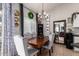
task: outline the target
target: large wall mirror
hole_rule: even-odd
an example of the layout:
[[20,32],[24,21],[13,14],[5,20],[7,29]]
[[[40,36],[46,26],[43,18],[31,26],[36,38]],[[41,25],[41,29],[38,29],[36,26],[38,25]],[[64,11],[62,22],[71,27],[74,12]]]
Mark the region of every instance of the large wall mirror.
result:
[[53,28],[55,35],[55,43],[59,43],[64,44],[64,38],[66,30],[66,21],[64,20],[60,20],[62,21],[55,21],[53,22],[54,28]]

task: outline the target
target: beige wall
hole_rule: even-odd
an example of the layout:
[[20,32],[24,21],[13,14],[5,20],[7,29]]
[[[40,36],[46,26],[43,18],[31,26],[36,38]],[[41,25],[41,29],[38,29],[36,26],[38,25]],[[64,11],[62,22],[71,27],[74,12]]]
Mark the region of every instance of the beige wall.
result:
[[[71,17],[72,13],[75,12],[79,12],[79,4],[74,4],[76,3],[72,4],[63,4],[57,7],[49,13],[50,17],[50,22],[51,20],[50,24],[51,26],[50,27],[50,31],[53,32],[53,21],[60,20],[67,20],[68,17]],[[71,28],[71,25],[70,26]]]

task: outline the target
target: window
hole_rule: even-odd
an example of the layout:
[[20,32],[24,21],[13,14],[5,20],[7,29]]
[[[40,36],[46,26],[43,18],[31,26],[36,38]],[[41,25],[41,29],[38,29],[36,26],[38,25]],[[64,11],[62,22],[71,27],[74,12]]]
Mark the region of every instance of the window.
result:
[[28,12],[30,12],[30,10],[25,7],[23,7],[24,13],[24,34],[35,34],[36,32],[36,15],[33,11],[34,17],[35,18],[31,19],[28,17]]

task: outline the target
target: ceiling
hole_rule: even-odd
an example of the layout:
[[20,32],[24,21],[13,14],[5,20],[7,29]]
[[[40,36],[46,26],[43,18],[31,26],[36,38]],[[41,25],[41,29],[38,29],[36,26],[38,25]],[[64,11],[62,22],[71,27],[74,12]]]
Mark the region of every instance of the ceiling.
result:
[[[26,3],[23,5],[30,9],[34,11],[39,13],[40,11],[41,13],[42,7],[42,3]],[[43,3],[43,8],[44,6],[43,10],[47,11],[45,12],[50,12],[51,11],[56,7],[62,4],[60,3]]]

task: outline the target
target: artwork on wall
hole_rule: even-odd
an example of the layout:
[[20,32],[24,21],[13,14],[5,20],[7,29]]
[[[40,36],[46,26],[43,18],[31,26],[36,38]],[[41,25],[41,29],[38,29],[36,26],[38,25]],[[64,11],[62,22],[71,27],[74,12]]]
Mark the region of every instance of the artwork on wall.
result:
[[15,22],[15,26],[18,27],[20,23],[19,18],[20,20],[20,12],[17,10],[16,9],[14,14]]

